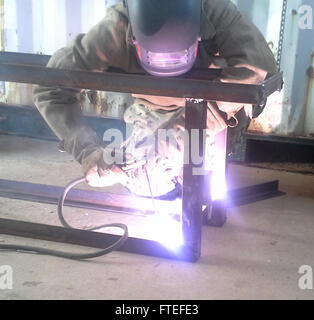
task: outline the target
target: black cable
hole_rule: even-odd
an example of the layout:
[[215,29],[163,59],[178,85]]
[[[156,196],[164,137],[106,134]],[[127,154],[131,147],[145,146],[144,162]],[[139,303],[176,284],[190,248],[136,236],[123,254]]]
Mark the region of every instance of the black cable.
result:
[[[46,255],[50,255],[69,259],[82,260],[94,258],[108,254],[115,250],[118,250],[125,242],[128,238],[128,229],[126,225],[117,223],[111,224],[103,225],[89,229],[87,230],[92,231],[97,230],[103,228],[108,228],[110,227],[123,229],[124,233],[119,240],[110,246],[105,249],[91,253],[83,254],[76,254],[42,248],[29,246],[17,245],[12,245],[0,244],[0,250],[11,250],[29,253],[41,254]],[[64,218],[63,213],[64,202],[69,191],[75,186],[85,181],[83,177],[68,184],[65,188],[59,200],[58,205],[58,214],[60,221],[65,228],[71,229],[75,229],[70,226]]]

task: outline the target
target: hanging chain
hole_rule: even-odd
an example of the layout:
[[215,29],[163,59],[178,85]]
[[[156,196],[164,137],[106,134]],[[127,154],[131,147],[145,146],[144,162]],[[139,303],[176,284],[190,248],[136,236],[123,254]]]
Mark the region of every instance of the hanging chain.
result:
[[283,46],[284,36],[285,26],[287,10],[287,4],[288,0],[283,0],[282,12],[280,30],[279,43],[278,47],[277,60],[277,65],[279,69],[281,64]]

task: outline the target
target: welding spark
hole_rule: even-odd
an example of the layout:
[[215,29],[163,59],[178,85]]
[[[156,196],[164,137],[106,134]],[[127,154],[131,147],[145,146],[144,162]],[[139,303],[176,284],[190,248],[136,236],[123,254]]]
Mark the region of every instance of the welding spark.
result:
[[168,248],[173,250],[178,248],[184,244],[182,229],[182,224],[174,219],[174,218],[168,215],[164,214],[158,214],[152,217],[152,225],[153,229],[152,231],[154,240],[158,242]]
[[150,221],[149,225],[151,238],[166,247],[173,250],[177,249],[183,245],[184,241],[182,229],[182,221],[181,217],[182,207],[182,201],[178,199],[177,200],[169,202],[169,206],[166,210],[164,207],[162,211],[157,211],[153,216],[149,217]]

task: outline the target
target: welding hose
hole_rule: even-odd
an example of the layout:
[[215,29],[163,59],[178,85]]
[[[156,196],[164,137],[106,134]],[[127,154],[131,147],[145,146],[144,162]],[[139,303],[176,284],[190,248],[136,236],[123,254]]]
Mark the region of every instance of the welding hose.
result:
[[[119,228],[124,231],[123,235],[119,239],[119,240],[108,247],[102,250],[90,253],[82,254],[69,253],[60,251],[30,246],[0,244],[0,250],[5,250],[21,252],[38,254],[55,256],[68,259],[79,260],[83,260],[90,259],[102,256],[110,253],[115,250],[117,250],[125,243],[128,238],[128,229],[126,225],[122,224],[115,223],[99,226],[87,230],[92,231],[97,230],[103,228]],[[70,226],[64,218],[63,213],[63,209],[65,200],[68,193],[73,187],[85,181],[83,177],[68,184],[65,188],[59,200],[58,205],[58,214],[60,221],[65,228],[71,229],[75,229]]]
[[[117,242],[114,243],[110,246],[102,250],[93,253],[87,254],[72,254],[71,259],[89,259],[105,255],[110,253],[113,251],[117,250],[125,243],[128,238],[128,227],[124,224],[116,223],[111,224],[107,224],[84,230],[93,231],[104,228],[118,228],[123,230],[124,232]],[[79,178],[68,184],[65,188],[59,200],[58,205],[58,216],[60,221],[64,227],[70,229],[75,229],[67,223],[63,215],[64,202],[69,191],[75,186],[81,183],[86,181],[85,178]]]

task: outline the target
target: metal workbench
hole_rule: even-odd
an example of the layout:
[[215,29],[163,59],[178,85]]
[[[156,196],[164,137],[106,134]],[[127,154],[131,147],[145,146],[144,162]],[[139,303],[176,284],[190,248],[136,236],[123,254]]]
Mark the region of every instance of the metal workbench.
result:
[[[219,81],[220,69],[194,70],[183,77],[162,79],[144,74],[128,74],[116,71],[100,73],[54,69],[45,67],[50,56],[12,53],[0,53],[0,81],[36,84],[47,86],[85,89],[186,98],[185,117],[185,129],[191,139],[192,130],[197,129],[202,131],[206,129],[207,101],[221,101],[259,105],[263,105],[269,95],[282,88],[283,81],[281,72],[258,85],[252,85],[224,83]],[[157,242],[144,239],[129,238],[120,250],[125,251],[196,262],[201,257],[201,235],[204,222],[216,226],[222,226],[226,220],[226,207],[243,204],[283,194],[278,191],[278,181],[229,192],[229,198],[222,201],[212,201],[207,175],[194,175],[194,170],[204,168],[205,140],[200,134],[200,148],[199,152],[202,159],[201,163],[193,165],[193,160],[184,165],[182,200],[182,227],[184,239],[184,245],[174,252],[166,248]],[[102,248],[106,244],[111,243],[116,239],[114,235],[35,224],[4,219],[0,219],[0,233],[71,243]],[[136,214],[138,210],[131,198],[97,192],[79,191],[74,190],[66,204],[72,206],[87,207],[93,209]],[[44,186],[10,181],[0,180],[0,196],[10,198],[49,203],[55,203],[63,190],[52,186]],[[227,129],[216,137],[216,142],[219,147],[220,157],[226,160]],[[192,148],[185,148],[185,158],[192,159]],[[3,106],[8,114],[10,113],[9,106]]]

